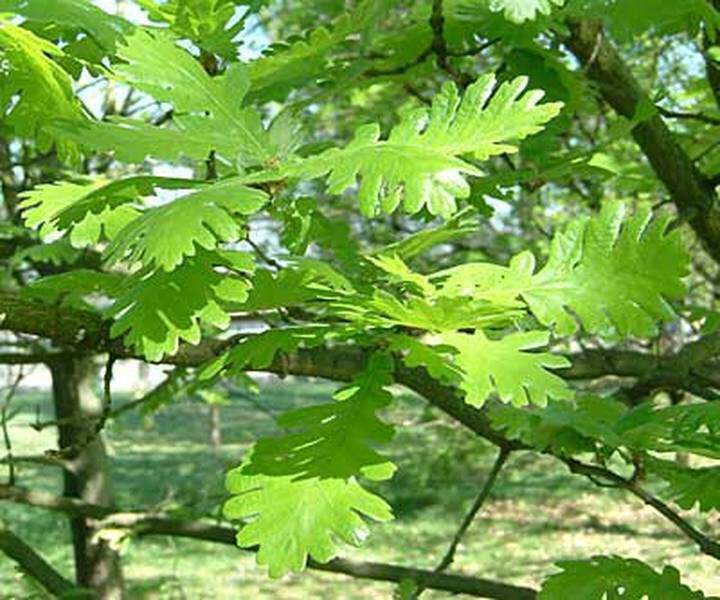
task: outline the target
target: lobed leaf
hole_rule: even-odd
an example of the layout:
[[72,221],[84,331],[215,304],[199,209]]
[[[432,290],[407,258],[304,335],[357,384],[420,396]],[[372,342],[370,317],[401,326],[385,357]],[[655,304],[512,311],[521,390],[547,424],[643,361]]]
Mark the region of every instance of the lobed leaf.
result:
[[[74,144],[50,135],[47,126],[57,119],[81,119],[81,110],[74,97],[70,77],[52,58],[62,58],[63,52],[58,47],[28,30],[14,25],[0,17],[0,105],[3,109],[3,120],[16,135],[38,140],[41,150],[47,150],[53,141],[57,141],[58,150],[62,156],[75,156],[76,150]],[[11,101],[16,94],[20,95],[16,104]],[[4,111],[10,106],[9,115]]]
[[263,475],[247,475],[241,466],[228,474],[227,489],[234,496],[225,503],[223,511],[228,519],[248,521],[241,528],[237,536],[237,542],[240,547],[259,547],[256,558],[258,564],[268,565],[270,577],[279,577],[290,571],[301,571],[306,565],[308,556],[319,562],[326,562],[335,556],[338,541],[357,545],[368,535],[363,516],[382,522],[392,520],[392,510],[381,498],[363,489],[353,480],[315,478],[296,481],[292,476],[271,477]]
[[571,363],[564,357],[544,352],[529,352],[547,344],[550,335],[545,332],[535,331],[513,333],[497,341],[488,339],[479,329],[474,334],[458,333],[443,333],[439,338],[458,352],[453,356],[453,362],[463,375],[459,388],[466,393],[466,402],[474,406],[482,406],[492,392],[496,392],[501,400],[520,406],[530,403],[545,406],[550,398],[560,400],[572,398],[573,393],[563,379],[548,370],[569,367]]
[[609,337],[624,336],[651,337],[657,333],[657,322],[672,320],[676,315],[668,301],[683,297],[686,289],[683,280],[688,272],[688,256],[679,230],[668,231],[670,216],[653,216],[648,205],[642,205],[626,219],[627,206],[619,201],[604,204],[600,214],[586,221],[576,222],[553,239],[548,264],[532,278],[529,288],[521,292],[530,309],[542,324],[554,327],[562,334],[572,333],[577,326],[569,311],[576,315],[587,331]]
[[569,590],[574,600],[601,600],[605,599],[642,600],[646,598],[669,600],[703,600],[705,597],[702,592],[692,590],[681,583],[678,571],[673,567],[667,566],[659,573],[639,560],[623,558],[616,556],[596,556],[589,560],[581,561],[563,561],[558,564],[563,571],[546,579],[538,596],[539,600],[567,600]]
[[[203,251],[186,260],[171,273],[161,269],[142,273],[129,278],[118,295],[116,302],[109,308],[108,314],[115,319],[110,332],[113,337],[124,336],[126,344],[150,361],[156,361],[177,351],[181,340],[195,345],[201,340],[202,326],[226,329],[230,323],[230,318],[223,308],[225,302],[241,302],[246,298],[250,284],[242,273],[251,270],[252,266],[246,255],[231,253],[214,253]],[[217,268],[224,268],[231,273],[219,273]]]
[[171,272],[187,258],[194,255],[198,249],[213,250],[222,242],[238,241],[242,230],[237,218],[247,216],[259,210],[268,200],[268,195],[257,189],[247,187],[235,179],[229,179],[214,184],[158,207],[148,209],[124,227],[107,250],[107,257],[111,263],[121,260],[137,261],[148,267],[157,267]]
[[336,195],[356,184],[357,177],[361,179],[358,190],[361,213],[370,217],[381,211],[391,213],[402,203],[406,212],[415,213],[425,207],[433,214],[449,217],[456,211],[456,198],[466,198],[471,194],[465,175],[481,176],[481,170],[459,156],[472,155],[481,161],[491,156],[517,150],[515,142],[541,130],[544,124],[558,114],[562,105],[558,103],[538,104],[544,93],[536,90],[523,94],[529,80],[523,77],[501,84],[496,90],[494,74],[480,78],[467,89],[462,99],[453,83],[447,83],[433,101],[430,111],[419,109],[408,112],[385,140],[381,139],[379,124],[360,126],[351,142],[342,149],[332,149],[301,162],[290,170],[295,175],[314,178],[328,175],[328,191]]

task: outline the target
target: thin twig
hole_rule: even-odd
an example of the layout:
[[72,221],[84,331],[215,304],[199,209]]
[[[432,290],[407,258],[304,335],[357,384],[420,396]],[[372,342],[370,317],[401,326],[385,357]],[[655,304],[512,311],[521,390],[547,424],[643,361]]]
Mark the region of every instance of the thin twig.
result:
[[613,487],[627,490],[659,513],[680,530],[684,535],[697,544],[702,552],[720,561],[720,543],[713,540],[695,528],[666,504],[642,488],[632,479],[627,479],[603,467],[586,464],[571,458],[564,458],[563,461],[573,473],[582,474],[595,483],[597,479],[604,479]]
[[252,241],[249,235],[246,238],[247,243],[251,246],[258,256],[268,265],[273,267],[278,270],[281,270],[283,267],[280,263],[271,257],[266,254],[256,243]]
[[8,485],[15,485],[15,463],[13,453],[12,444],[7,424],[8,420],[8,414],[12,400],[15,395],[24,376],[22,367],[19,368],[18,374],[13,382],[10,386],[6,394],[4,402],[0,411],[0,419],[6,451],[6,456],[5,460],[8,466]]
[[[511,452],[508,448],[501,447],[494,463],[485,481],[472,506],[463,519],[450,544],[445,554],[432,573],[440,574],[450,567],[454,561],[456,552],[465,534],[489,496],[500,472],[505,464]],[[418,598],[427,585],[427,581],[423,585],[416,590],[414,597]]]
[[436,57],[436,62],[438,67],[448,73],[460,88],[466,88],[472,80],[472,77],[460,71],[453,66],[450,61],[450,55],[444,33],[445,19],[443,9],[443,0],[433,0],[431,16],[429,22],[433,35],[431,46],[432,51]]
[[720,118],[715,117],[701,113],[695,113],[678,111],[672,110],[657,106],[658,112],[664,117],[683,120],[695,120],[709,124],[716,125],[720,125]]

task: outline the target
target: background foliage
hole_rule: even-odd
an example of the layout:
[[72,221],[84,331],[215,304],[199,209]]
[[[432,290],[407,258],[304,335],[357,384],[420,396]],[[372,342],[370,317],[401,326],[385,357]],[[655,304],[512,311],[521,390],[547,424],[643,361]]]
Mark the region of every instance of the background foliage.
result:
[[[477,0],[263,2],[184,0],[120,2],[113,15],[87,0],[0,0],[0,121],[3,209],[0,308],[5,334],[0,362],[12,365],[1,415],[8,473],[0,498],[70,514],[76,577],[73,582],[39,557],[10,518],[0,529],[0,548],[50,594],[125,596],[120,548],[152,534],[197,538],[251,549],[273,579],[310,567],[395,583],[398,597],[415,598],[434,589],[494,598],[706,598],[719,591],[712,581],[693,582],[653,551],[566,556],[533,580],[495,581],[471,566],[466,577],[449,572],[478,513],[491,515],[495,491],[522,455],[540,456],[597,486],[623,490],[628,501],[648,505],[709,561],[720,559],[716,528],[720,474],[716,309],[720,231],[717,127],[720,123],[719,6],[709,0],[636,3],[629,0]],[[221,406],[256,389],[249,372],[327,379],[343,384],[322,398],[273,415],[276,429],[253,432],[254,442],[212,475],[227,488],[194,507],[182,497],[173,508],[132,505],[115,509],[103,433],[128,411],[170,411],[184,397],[207,403],[213,419],[213,444],[221,446]],[[394,518],[396,487],[405,467],[393,448],[421,445],[398,417],[397,385],[413,391],[446,421],[497,448],[495,462],[478,462],[485,475],[438,563],[358,564],[337,557]],[[50,366],[55,416],[34,428],[57,427],[58,446],[41,455],[19,455],[10,434],[25,366],[38,363]],[[118,405],[113,367],[121,359],[168,365],[157,388]],[[21,484],[23,461],[63,470],[63,494],[37,496]],[[448,434],[433,440],[433,453],[463,463]]]

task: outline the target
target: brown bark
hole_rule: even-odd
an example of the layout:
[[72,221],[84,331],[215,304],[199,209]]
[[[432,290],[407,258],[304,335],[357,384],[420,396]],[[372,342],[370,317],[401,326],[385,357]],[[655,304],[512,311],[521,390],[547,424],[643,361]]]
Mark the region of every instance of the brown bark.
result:
[[[663,182],[680,214],[691,225],[707,252],[720,263],[720,209],[717,204],[714,186],[699,170],[678,142],[658,113],[636,124],[632,131],[632,135],[650,163],[658,178]],[[600,20],[584,19],[568,21],[571,34],[565,41],[569,49],[579,60],[591,80],[597,84],[601,97],[619,114],[630,119],[634,118],[638,110],[644,106],[652,107],[650,100],[606,34]]]
[[[107,464],[105,447],[102,436],[94,433],[94,424],[102,413],[101,401],[92,389],[93,375],[97,372],[90,358],[56,360],[51,365],[54,404],[58,421],[59,445],[61,449],[70,448],[74,449],[63,472],[65,497],[74,498],[93,504],[112,505],[112,496]],[[94,538],[95,529],[93,520],[80,516],[73,516],[70,520],[77,583],[94,591],[99,599],[115,600],[123,598],[123,581],[119,555],[105,540]]]
[[[58,497],[53,495],[0,484],[0,499],[73,515],[83,515],[99,519],[109,526],[125,529],[131,529],[134,535],[141,538],[148,536],[171,536],[198,540],[231,546],[236,550],[254,552],[257,548],[238,549],[236,545],[236,530],[226,525],[219,525],[213,522],[181,520],[161,513],[129,512],[118,512],[109,507],[85,503],[73,498]],[[444,590],[448,592],[501,600],[531,600],[536,598],[537,591],[529,588],[481,578],[445,573],[439,574],[432,571],[382,563],[365,562],[336,558],[323,564],[309,558],[307,565],[309,569],[347,575],[356,578],[399,583],[408,579],[430,589]]]
[[82,591],[71,582],[67,580],[48,563],[30,546],[8,529],[4,523],[0,520],[0,551],[17,563],[19,567],[23,572],[37,581],[49,593],[59,597],[69,597],[82,598]]

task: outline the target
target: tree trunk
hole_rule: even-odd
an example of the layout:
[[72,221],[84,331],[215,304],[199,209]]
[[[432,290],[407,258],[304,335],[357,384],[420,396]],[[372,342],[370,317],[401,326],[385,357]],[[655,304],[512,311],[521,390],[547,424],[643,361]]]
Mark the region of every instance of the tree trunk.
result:
[[[93,426],[102,411],[102,403],[92,388],[96,371],[91,359],[71,359],[60,359],[51,365],[54,401],[56,417],[60,423],[58,427],[60,448],[75,448],[70,458],[71,466],[63,471],[65,496],[78,498],[89,503],[112,506],[112,497],[109,476],[107,470],[105,445],[101,433],[93,437]],[[93,539],[94,529],[92,519],[71,516],[70,521],[77,583],[94,591],[98,598],[115,600],[123,598],[123,581],[119,555],[105,540]]]

